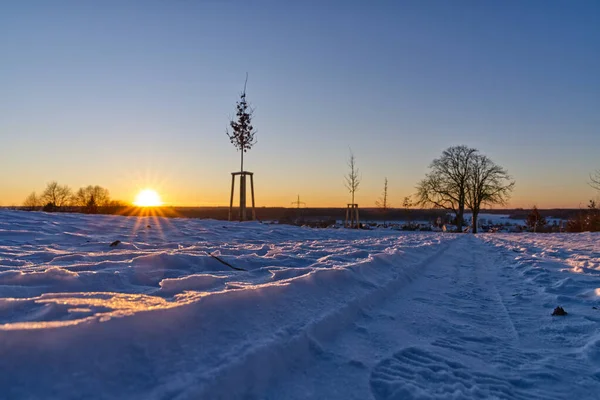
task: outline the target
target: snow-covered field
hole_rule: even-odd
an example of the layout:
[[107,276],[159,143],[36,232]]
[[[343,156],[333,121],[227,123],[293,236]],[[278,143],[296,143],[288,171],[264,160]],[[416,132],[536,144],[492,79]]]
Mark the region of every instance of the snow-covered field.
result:
[[[388,231],[323,230],[284,226],[202,220],[96,216],[0,211],[0,398],[27,399],[131,398],[136,399],[211,399],[224,398],[289,399],[315,398],[342,399],[457,399],[481,398],[518,399],[595,399],[600,398],[600,234],[525,234],[467,235]],[[551,317],[552,309],[561,304],[569,314],[565,317]],[[233,266],[247,271],[234,270],[210,256],[210,252]]]

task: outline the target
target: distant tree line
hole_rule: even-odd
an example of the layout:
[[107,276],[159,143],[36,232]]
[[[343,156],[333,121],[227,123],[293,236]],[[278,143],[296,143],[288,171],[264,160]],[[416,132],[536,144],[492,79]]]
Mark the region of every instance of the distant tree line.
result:
[[68,185],[60,185],[55,180],[47,184],[45,189],[39,195],[35,192],[30,193],[23,202],[23,206],[26,210],[35,211],[39,210],[49,212],[57,212],[66,211],[92,213],[97,213],[101,211],[110,212],[112,208],[118,208],[126,206],[123,202],[115,200],[111,200],[108,190],[98,185],[82,187],[75,192]]
[[[600,231],[600,208],[595,200],[590,200],[586,208],[575,210],[564,210],[567,214],[569,218],[559,220],[555,219],[550,223],[548,219],[534,206],[525,217],[525,226],[527,231],[535,233],[573,232],[595,232]],[[556,214],[552,216],[556,217]]]
[[[550,225],[547,220],[540,212],[535,205],[527,215],[526,220],[526,227],[530,232],[539,233],[558,232],[562,231],[573,232],[596,232],[600,231],[600,208],[596,200],[591,199],[588,203],[587,207],[575,212],[568,210],[568,218],[565,226],[559,226],[555,221]],[[600,192],[600,169],[594,173],[590,175],[589,185]]]
[[587,209],[581,209],[577,215],[569,220],[567,224],[567,231],[572,232],[583,232],[587,231],[592,232],[596,232],[600,231],[600,208],[595,200],[590,200],[586,208]]
[[[588,203],[587,207],[585,209],[581,209],[573,218],[569,219],[567,226],[567,230],[571,232],[583,232],[585,231],[596,232],[600,231],[600,208],[596,200],[591,199]],[[600,192],[600,169],[591,174],[590,177],[590,181],[588,182],[590,186]]]

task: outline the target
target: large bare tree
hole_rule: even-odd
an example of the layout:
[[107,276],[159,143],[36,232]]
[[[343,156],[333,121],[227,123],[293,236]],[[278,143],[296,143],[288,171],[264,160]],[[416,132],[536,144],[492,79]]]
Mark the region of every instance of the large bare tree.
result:
[[51,181],[53,182],[48,183],[46,188],[42,194],[41,197],[42,202],[46,205],[50,204],[53,207],[59,208],[67,205],[71,198],[71,189],[66,185],[60,185],[55,181]]
[[349,172],[345,177],[345,185],[351,195],[351,204],[355,204],[355,193],[358,189],[360,182],[359,170],[356,166],[356,162],[355,157],[351,149],[350,154],[348,161]]
[[462,232],[469,168],[472,159],[478,150],[462,145],[460,146],[454,146],[444,150],[441,157],[434,160],[429,166],[430,172],[426,174],[426,177],[418,183],[416,196],[418,204],[425,206],[430,205],[452,211],[456,214],[457,229]]
[[511,178],[506,170],[492,161],[489,157],[478,153],[472,155],[469,160],[469,167],[467,177],[465,203],[471,210],[473,215],[472,220],[473,233],[477,233],[477,220],[482,205],[506,204],[514,187],[515,183]]

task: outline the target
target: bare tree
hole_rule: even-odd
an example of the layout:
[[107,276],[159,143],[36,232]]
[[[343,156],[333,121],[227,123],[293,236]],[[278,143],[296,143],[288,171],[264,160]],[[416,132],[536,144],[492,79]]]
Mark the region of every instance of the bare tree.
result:
[[456,214],[457,227],[458,231],[462,231],[466,192],[470,164],[472,159],[478,150],[462,145],[448,148],[443,152],[441,157],[434,160],[430,165],[430,171],[423,180],[418,183],[417,188],[417,203],[421,205],[430,205],[452,211]]
[[87,207],[92,203],[99,207],[107,206],[110,202],[110,198],[109,191],[101,186],[95,185],[96,186],[89,185],[89,186],[80,188],[73,197],[73,201],[74,205],[82,207]]
[[108,190],[108,189],[102,187],[97,185],[95,185],[92,190],[92,194],[94,197],[96,204],[100,207],[102,207],[108,205],[110,201],[110,194]]
[[27,208],[28,210],[33,211],[40,207],[41,205],[41,201],[39,197],[37,196],[36,192],[33,192],[27,196],[23,203],[23,206]]
[[493,162],[489,157],[481,154],[472,154],[469,160],[469,168],[468,170],[465,201],[466,205],[471,209],[473,216],[472,221],[473,233],[477,233],[477,220],[482,205],[506,204],[514,187],[515,183],[511,178],[506,170]]
[[595,189],[600,191],[600,170],[596,170],[593,174],[590,174],[590,180],[589,185]]
[[[384,184],[384,189],[382,195],[376,202],[376,206],[380,208],[384,215],[385,216],[387,215],[387,211],[391,206],[388,201],[388,181],[387,177],[385,177]],[[386,223],[386,221],[384,221],[384,226]]]
[[246,80],[244,85],[244,89],[240,96],[240,100],[236,104],[236,120],[230,120],[231,134],[227,128],[226,133],[232,143],[241,153],[241,168],[240,172],[244,171],[243,165],[244,157],[244,153],[251,149],[252,146],[256,143],[255,136],[256,132],[251,123],[254,110],[251,108],[246,99],[246,88],[248,77],[246,74]]
[[382,195],[376,202],[376,206],[380,208],[385,212],[386,211],[390,208],[390,204],[388,202],[388,181],[387,176],[384,180],[384,189]]
[[359,170],[356,166],[355,157],[351,149],[350,151],[350,156],[348,160],[348,166],[350,169],[348,173],[345,177],[345,185],[351,195],[351,204],[355,204],[355,192],[357,191],[360,184]]
[[63,207],[67,205],[71,197],[71,190],[68,186],[64,185],[60,185],[55,181],[51,181],[53,182],[48,183],[46,188],[42,194],[41,197],[42,202],[46,205],[50,205],[53,209],[55,207],[58,208]]

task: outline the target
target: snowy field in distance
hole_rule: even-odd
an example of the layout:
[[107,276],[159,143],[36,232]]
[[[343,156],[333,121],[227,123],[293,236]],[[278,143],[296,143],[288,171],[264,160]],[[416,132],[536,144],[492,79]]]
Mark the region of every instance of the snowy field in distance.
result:
[[[570,398],[595,399],[600,391],[600,236],[596,234],[508,235],[464,235],[414,232],[333,230],[205,220],[33,213],[0,210],[0,393],[7,398],[84,398],[185,399],[208,398],[326,398],[355,399],[478,398],[524,399]],[[561,304],[570,314],[566,317],[550,317],[551,310]],[[248,271],[235,271],[210,256],[210,252],[234,266]],[[114,248],[108,245],[117,239],[122,242]]]

